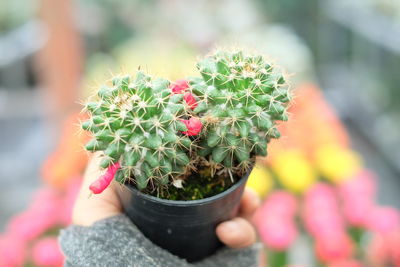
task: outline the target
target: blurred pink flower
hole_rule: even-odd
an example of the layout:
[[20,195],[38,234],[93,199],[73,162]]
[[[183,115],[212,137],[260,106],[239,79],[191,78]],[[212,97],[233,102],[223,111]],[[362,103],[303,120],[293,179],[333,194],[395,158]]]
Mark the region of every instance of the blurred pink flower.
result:
[[58,242],[56,238],[48,237],[49,238],[44,238],[38,241],[33,245],[32,250],[32,259],[34,264],[38,266],[47,267],[62,267],[64,260],[64,256],[63,256],[59,247]]
[[23,266],[25,261],[25,244],[16,236],[10,234],[0,236],[0,267],[16,267]]
[[281,215],[285,217],[291,218],[296,215],[297,207],[297,201],[295,196],[289,192],[276,190],[278,191],[271,192],[270,194],[260,209],[260,213],[268,214]]
[[322,183],[317,183],[311,188],[307,191],[304,200],[305,204],[304,204],[307,209],[313,210],[317,209],[318,210],[336,208],[337,206],[337,199],[335,191],[332,186]]
[[363,196],[361,197],[357,197],[355,196],[354,198],[344,199],[343,204],[343,209],[342,207],[344,217],[345,219],[350,225],[360,227],[365,227],[367,223],[368,217],[370,212],[373,208],[374,203],[373,203],[372,199]]
[[77,177],[72,179],[70,179],[72,180],[68,183],[66,193],[63,200],[62,204],[64,208],[59,217],[61,225],[66,226],[70,224],[72,219],[72,212],[75,201],[79,192],[82,181],[82,177]]
[[59,193],[53,189],[51,188],[42,188],[35,192],[35,193],[32,199],[31,204],[28,208],[33,210],[42,209],[42,206],[47,204],[47,208],[51,206],[48,204],[52,204],[52,206],[56,206],[56,208],[60,208],[59,207],[58,205],[61,198]]
[[351,225],[360,227],[364,227],[366,226],[369,214],[374,205],[375,198],[376,188],[375,178],[372,172],[364,170],[358,174],[351,179],[348,180],[339,186],[339,191],[343,204],[343,210],[344,216],[347,222]]
[[29,210],[17,215],[10,220],[7,226],[7,231],[15,237],[26,242],[30,241],[36,238],[42,234],[47,230],[52,227],[56,225],[56,221],[54,219],[54,214],[43,212],[31,211]]
[[361,196],[374,199],[376,191],[376,177],[371,171],[367,170],[363,170],[355,176],[350,179],[345,181],[339,186],[339,190],[343,198],[354,198],[356,194],[356,196]]
[[304,200],[302,217],[305,227],[309,233],[315,237],[323,237],[332,233],[339,234],[344,233],[344,228],[345,228],[342,216],[339,211],[337,198],[334,190],[332,186],[322,183],[318,183],[311,188],[306,194]]
[[315,249],[318,259],[325,263],[334,262],[340,260],[344,260],[350,258],[352,254],[353,249],[353,245],[351,239],[345,234],[332,233],[331,234],[327,234],[322,237],[316,238],[315,243]]
[[327,265],[327,267],[363,267],[363,264],[360,262],[356,260],[352,259],[348,259],[344,260],[336,261]]
[[400,267],[400,228],[393,233],[392,233],[387,237],[389,246],[389,251],[391,258],[393,262],[396,267]]
[[257,228],[262,241],[270,248],[276,250],[285,250],[289,248],[296,238],[298,233],[293,219],[283,218],[285,217],[277,216],[270,215],[263,218],[264,219],[257,224]]
[[389,248],[390,244],[380,235],[375,233],[372,237],[371,241],[369,243],[366,254],[369,262],[374,266],[385,266],[386,264],[390,259],[390,253]]
[[400,217],[399,213],[396,209],[389,207],[376,207],[368,213],[367,226],[370,230],[383,234],[388,234],[394,231],[400,227]]
[[336,233],[340,233],[344,232],[345,227],[342,219],[337,211],[333,210],[325,210],[309,210],[303,214],[303,219],[305,227],[308,232],[315,237],[319,237],[323,236],[332,232]]

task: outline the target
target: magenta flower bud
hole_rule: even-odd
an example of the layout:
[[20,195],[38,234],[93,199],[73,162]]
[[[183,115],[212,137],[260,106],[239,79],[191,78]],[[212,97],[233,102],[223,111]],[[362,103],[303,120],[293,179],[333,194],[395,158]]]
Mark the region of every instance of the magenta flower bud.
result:
[[201,130],[202,126],[202,124],[200,120],[197,118],[193,117],[188,120],[181,120],[186,126],[188,130],[187,131],[183,131],[182,133],[188,136],[194,136],[199,134]]
[[190,93],[188,92],[184,94],[184,100],[189,107],[190,109],[194,110],[197,106],[198,105],[196,100],[194,96]]
[[120,167],[120,166],[119,162],[116,163],[108,167],[106,173],[92,183],[89,187],[89,188],[94,194],[98,194],[103,192],[110,184],[114,177],[117,171]]
[[185,93],[186,89],[189,88],[189,84],[188,81],[184,80],[178,80],[176,81],[171,86],[171,90],[173,94],[181,94]]

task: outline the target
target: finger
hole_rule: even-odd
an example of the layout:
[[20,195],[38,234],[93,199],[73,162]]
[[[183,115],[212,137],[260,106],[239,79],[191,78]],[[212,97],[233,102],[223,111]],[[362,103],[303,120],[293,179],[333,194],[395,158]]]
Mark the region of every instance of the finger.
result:
[[92,194],[89,188],[90,184],[101,176],[105,172],[100,169],[99,164],[101,160],[101,153],[96,153],[91,159],[86,170],[80,191],[75,202],[72,219],[74,224],[85,225],[90,225],[94,222],[104,218],[110,217],[121,213],[122,207],[115,189],[114,181],[100,194]]
[[256,210],[260,205],[261,201],[258,195],[254,190],[246,187],[241,200],[239,213],[241,217],[245,217],[246,219],[250,219]]
[[219,239],[226,245],[232,248],[243,248],[252,245],[256,240],[256,233],[254,228],[248,221],[243,218],[238,217],[231,220],[222,223],[217,226],[216,232]]

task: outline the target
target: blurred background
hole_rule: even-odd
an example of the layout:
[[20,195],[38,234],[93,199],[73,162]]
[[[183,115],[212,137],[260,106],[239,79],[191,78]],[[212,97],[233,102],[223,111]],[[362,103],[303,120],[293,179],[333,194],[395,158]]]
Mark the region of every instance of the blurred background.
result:
[[[199,0],[195,1],[173,0],[130,1],[114,0],[15,0],[0,2],[0,231],[0,266],[58,266],[61,259],[54,237],[59,228],[68,224],[70,210],[88,155],[81,149],[86,137],[79,134],[80,103],[114,73],[134,73],[139,67],[152,74],[175,80],[196,73],[195,64],[197,56],[205,54],[217,46],[245,46],[268,55],[273,61],[287,70],[295,96],[291,122],[282,126],[283,137],[270,145],[270,157],[261,160],[249,183],[265,199],[265,203],[289,203],[295,209],[292,228],[282,229],[282,235],[288,239],[272,239],[268,230],[279,217],[260,210],[256,221],[267,250],[265,260],[270,266],[286,266],[290,264],[301,266],[400,266],[400,252],[389,248],[400,244],[400,148],[400,2],[396,0],[310,0],[302,1],[280,0]],[[335,215],[326,215],[327,221],[340,220],[341,229],[333,239],[343,248],[343,236],[351,240],[352,248],[347,251],[325,246],[324,240],[310,225],[330,225],[326,222],[314,222],[305,210],[315,196],[335,200]],[[42,222],[37,220],[38,214],[59,214],[52,221]],[[350,218],[353,210],[360,213],[360,218]],[[366,214],[373,214],[372,218],[359,219]],[[45,203],[57,203],[58,208]],[[324,204],[318,204],[318,208],[325,209]],[[388,241],[386,236],[397,236]]]

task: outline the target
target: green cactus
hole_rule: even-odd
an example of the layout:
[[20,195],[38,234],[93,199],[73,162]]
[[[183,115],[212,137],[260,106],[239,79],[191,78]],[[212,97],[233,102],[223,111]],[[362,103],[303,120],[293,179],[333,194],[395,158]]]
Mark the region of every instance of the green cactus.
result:
[[121,166],[117,173],[115,178],[121,182],[133,176],[139,190],[145,189],[151,180],[153,186],[160,187],[167,185],[171,178],[179,175],[185,172],[185,168],[190,162],[188,151],[191,145],[191,140],[179,132],[188,130],[185,124],[180,121],[186,114],[186,109],[182,102],[183,95],[172,95],[169,87],[170,83],[164,79],[153,79],[142,72],[138,72],[134,80],[131,76],[114,77],[111,86],[104,86],[98,91],[94,101],[86,104],[85,108],[91,114],[90,119],[82,123],[82,128],[92,133],[94,138],[86,144],[86,149],[91,152],[98,151],[103,151],[103,158],[100,164],[103,169],[119,161]]
[[[256,156],[267,156],[267,143],[273,138],[279,138],[280,134],[276,128],[276,121],[286,121],[288,117],[286,109],[291,97],[283,75],[272,66],[260,55],[248,55],[241,51],[237,52],[219,51],[201,60],[197,65],[200,76],[178,81],[174,84],[164,79],[153,79],[139,70],[135,77],[121,76],[113,78],[110,86],[104,86],[97,93],[94,100],[86,104],[86,109],[90,114],[90,119],[82,123],[82,128],[93,133],[93,139],[86,144],[87,151],[102,151],[101,168],[108,168],[118,162],[119,166],[114,178],[124,184],[127,179],[136,183],[138,189],[148,192],[157,192],[158,196],[168,196],[171,191],[182,190],[182,180],[196,178],[194,182],[186,183],[188,188],[196,188],[196,183],[210,185],[211,178],[215,176],[215,184],[224,185],[223,179],[232,181],[248,172],[254,165]],[[215,192],[216,188],[207,185],[207,190],[197,190],[193,196],[207,196],[209,190]]]
[[208,161],[219,164],[223,168],[232,171],[238,175],[242,175],[254,165],[255,156],[267,156],[267,144],[271,138],[279,138],[280,134],[276,128],[276,120],[284,121],[288,119],[287,110],[287,104],[290,100],[290,94],[282,73],[278,71],[261,56],[246,55],[243,51],[233,52],[219,51],[198,62],[197,67],[202,76],[189,78],[192,91],[200,100],[193,112],[201,118],[205,128],[202,131],[200,145],[202,149],[197,153]]

